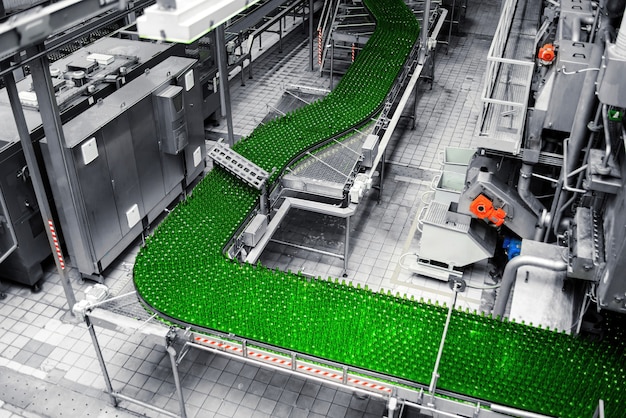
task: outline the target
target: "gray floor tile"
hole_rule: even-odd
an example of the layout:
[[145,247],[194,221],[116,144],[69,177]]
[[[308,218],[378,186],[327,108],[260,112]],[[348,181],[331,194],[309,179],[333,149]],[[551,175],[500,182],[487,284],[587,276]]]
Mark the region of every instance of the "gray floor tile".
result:
[[272,416],[278,418],[288,418],[293,408],[293,406],[282,403],[277,403],[273,411],[272,412]]
[[278,401],[284,403],[288,405],[295,406],[299,396],[299,394],[295,392],[293,392],[289,390],[284,390],[281,395]]

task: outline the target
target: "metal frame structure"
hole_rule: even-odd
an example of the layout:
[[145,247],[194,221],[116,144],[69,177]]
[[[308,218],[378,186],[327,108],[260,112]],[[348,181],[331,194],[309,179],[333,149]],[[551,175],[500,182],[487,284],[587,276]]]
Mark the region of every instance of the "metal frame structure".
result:
[[503,5],[499,22],[487,57],[488,63],[481,99],[483,103],[483,109],[479,126],[479,136],[486,147],[515,154],[519,153],[521,146],[524,130],[528,105],[528,100],[535,63],[533,59],[525,60],[514,59],[505,57],[505,52],[507,48],[519,41],[521,37],[511,36],[511,30],[519,0],[507,0]]
[[[209,329],[196,329],[168,326],[147,313],[138,302],[136,292],[132,291],[89,306],[84,311],[83,318],[88,328],[105,383],[106,391],[113,406],[118,407],[123,400],[169,416],[186,418],[186,409],[178,367],[192,348],[213,353],[217,355],[238,359],[264,368],[283,372],[387,400],[391,415],[399,404],[402,409],[408,407],[446,417],[459,418],[471,416],[477,418],[503,418],[513,416],[528,418],[548,418],[547,416],[487,402],[437,388],[438,369],[446,339],[446,331],[456,307],[457,292],[462,289],[452,288],[451,300],[436,361],[434,365],[430,384],[426,385],[358,368]],[[165,348],[170,361],[178,404],[178,412],[169,411],[147,403],[126,394],[121,390],[114,389],[98,339],[96,326],[128,336],[140,336],[142,341]]]

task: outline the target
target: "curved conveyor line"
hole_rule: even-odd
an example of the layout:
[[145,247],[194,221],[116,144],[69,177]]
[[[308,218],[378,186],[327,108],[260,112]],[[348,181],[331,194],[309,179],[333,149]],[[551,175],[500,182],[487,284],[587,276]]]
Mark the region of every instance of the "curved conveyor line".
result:
[[[333,280],[311,280],[291,272],[273,271],[259,265],[242,264],[226,259],[221,250],[258,202],[260,194],[219,168],[214,168],[196,187],[190,197],[176,207],[147,241],[135,260],[134,281],[139,297],[146,308],[182,326],[216,330],[287,349],[421,383],[429,383],[447,312],[442,307],[382,292],[378,293]],[[626,402],[623,328],[619,322],[614,323],[612,336],[599,343],[576,339],[564,334],[494,319],[468,312],[454,311],[440,367],[439,387],[476,398],[540,413],[565,417],[591,417],[599,398],[605,399],[608,416],[620,416]],[[378,24],[375,32],[336,88],[325,98],[261,126],[234,147],[236,151],[268,171],[279,168],[270,180],[272,184],[290,159],[309,148],[360,123],[382,104],[419,34],[419,25],[402,0],[363,0]],[[460,251],[451,242],[450,251]]]

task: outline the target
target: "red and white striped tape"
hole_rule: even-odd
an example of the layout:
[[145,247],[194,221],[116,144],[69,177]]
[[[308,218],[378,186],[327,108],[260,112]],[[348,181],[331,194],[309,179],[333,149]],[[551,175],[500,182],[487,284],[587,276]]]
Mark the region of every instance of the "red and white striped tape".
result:
[[283,359],[277,358],[263,354],[254,352],[252,351],[248,351],[248,354],[255,357],[260,359],[266,361],[281,365],[282,366],[290,367],[291,366],[291,362],[287,360]]
[[355,43],[352,43],[351,52],[351,61],[354,62],[355,60],[355,56],[356,48]]
[[48,220],[49,227],[54,245],[56,250],[56,252],[61,269],[65,269],[65,265],[63,256],[55,229],[54,225],[52,220]]
[[299,365],[298,368],[307,372],[313,373],[327,378],[342,380],[342,375],[339,375],[335,373],[310,367],[302,365]]
[[[280,365],[286,367],[291,367],[292,363],[288,360],[271,356],[269,355],[252,351],[248,351],[248,355],[264,361]],[[319,369],[303,365],[299,365],[296,367],[300,370],[330,379],[342,380],[343,376],[333,372]],[[244,350],[240,347],[218,342],[213,340],[196,336],[195,340],[201,343],[237,352],[241,354]],[[389,393],[393,392],[390,388],[367,381],[349,377],[348,382],[354,385],[362,386],[368,388]]]
[[320,29],[318,29],[318,65],[321,65],[322,61],[322,30]]
[[383,386],[370,382],[353,378],[348,378],[348,382],[357,385],[363,386],[368,388],[386,392],[391,393],[392,391],[390,388]]
[[234,351],[239,353],[243,352],[242,348],[238,347],[239,346],[234,346],[227,344],[222,343],[212,340],[207,339],[202,337],[195,337],[195,340],[202,343],[207,344],[228,350]]

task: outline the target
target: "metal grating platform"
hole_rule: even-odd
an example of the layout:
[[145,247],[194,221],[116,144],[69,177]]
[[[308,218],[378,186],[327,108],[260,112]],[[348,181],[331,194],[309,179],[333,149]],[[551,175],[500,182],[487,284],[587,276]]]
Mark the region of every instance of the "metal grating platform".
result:
[[468,232],[470,227],[469,218],[467,223],[461,220],[462,219],[456,217],[453,219],[449,218],[448,214],[449,204],[436,201],[432,201],[430,204],[425,216],[423,222],[433,225],[442,226],[446,228],[462,232]]
[[217,142],[214,147],[210,150],[208,155],[214,162],[256,189],[260,190],[269,176],[269,173],[248,160],[242,156],[221,143]]

